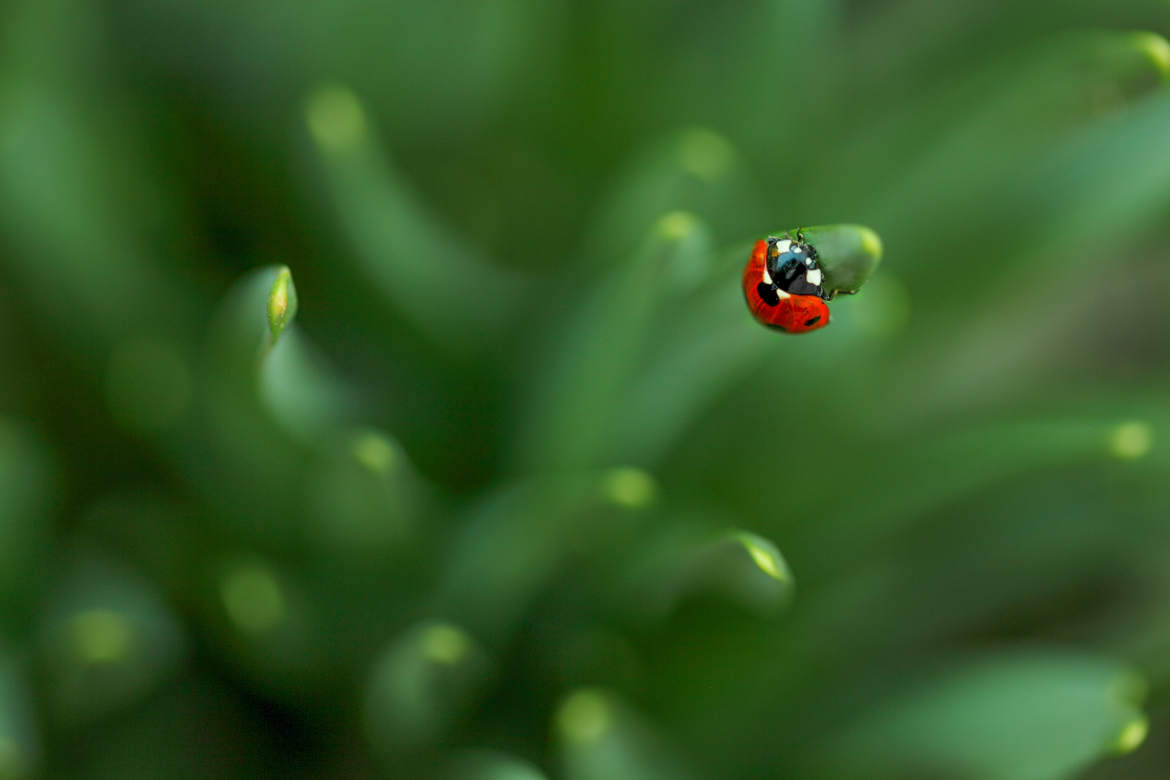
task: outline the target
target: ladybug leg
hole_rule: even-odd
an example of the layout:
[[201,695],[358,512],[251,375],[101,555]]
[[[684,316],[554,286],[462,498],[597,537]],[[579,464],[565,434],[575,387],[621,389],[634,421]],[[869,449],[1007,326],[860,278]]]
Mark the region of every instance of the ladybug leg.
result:
[[805,243],[805,239],[802,228],[797,228],[797,241],[801,243]]

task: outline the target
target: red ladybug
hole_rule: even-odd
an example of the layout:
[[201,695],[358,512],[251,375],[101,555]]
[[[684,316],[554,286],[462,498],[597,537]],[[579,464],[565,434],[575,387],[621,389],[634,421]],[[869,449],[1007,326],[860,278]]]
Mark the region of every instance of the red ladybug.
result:
[[831,297],[822,287],[823,275],[817,261],[816,250],[804,241],[803,235],[798,232],[796,239],[771,237],[756,242],[743,274],[743,288],[746,300],[753,315],[762,324],[792,333],[803,333],[821,328],[829,323],[829,310],[825,301]]

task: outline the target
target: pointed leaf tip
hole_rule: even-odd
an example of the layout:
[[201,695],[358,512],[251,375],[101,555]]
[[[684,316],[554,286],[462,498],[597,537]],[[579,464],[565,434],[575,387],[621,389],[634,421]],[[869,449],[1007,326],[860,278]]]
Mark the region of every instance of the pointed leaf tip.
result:
[[272,286],[268,299],[267,313],[272,345],[276,343],[282,332],[290,325],[294,318],[297,310],[297,294],[292,278],[290,269],[286,266],[280,269]]
[[[866,226],[850,224],[840,224],[804,228],[803,233],[810,244],[816,249],[820,266],[824,275],[824,288],[834,293],[851,294],[858,292],[880,263],[883,251],[882,241],[876,232]],[[776,235],[781,235],[785,232],[795,234],[795,228]]]
[[1118,755],[1123,755],[1134,751],[1143,743],[1148,733],[1149,724],[1147,718],[1142,714],[1138,714],[1124,725],[1111,746],[1114,753]]
[[1149,32],[1140,32],[1135,34],[1134,39],[1139,49],[1146,53],[1151,63],[1157,70],[1163,80],[1170,79],[1170,45],[1165,38],[1155,33]]

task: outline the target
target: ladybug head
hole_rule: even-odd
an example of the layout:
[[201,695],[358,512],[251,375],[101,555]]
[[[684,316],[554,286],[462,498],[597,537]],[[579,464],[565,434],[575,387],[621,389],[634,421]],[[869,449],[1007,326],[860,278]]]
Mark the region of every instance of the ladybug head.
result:
[[773,284],[779,289],[793,295],[814,295],[827,300],[830,296],[822,289],[823,275],[817,261],[817,254],[814,248],[802,240],[803,236],[798,233],[797,239],[771,237],[767,238],[766,270]]

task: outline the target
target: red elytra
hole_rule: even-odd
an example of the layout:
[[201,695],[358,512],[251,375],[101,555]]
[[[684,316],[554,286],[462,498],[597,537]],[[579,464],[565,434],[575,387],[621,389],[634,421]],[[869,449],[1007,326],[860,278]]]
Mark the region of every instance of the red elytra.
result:
[[828,306],[821,298],[814,295],[793,295],[779,298],[777,305],[772,305],[761,297],[757,287],[764,281],[766,266],[767,240],[758,240],[754,247],[743,274],[743,290],[748,306],[756,320],[769,327],[777,328],[790,333],[804,333],[821,328],[828,324],[830,319]]

